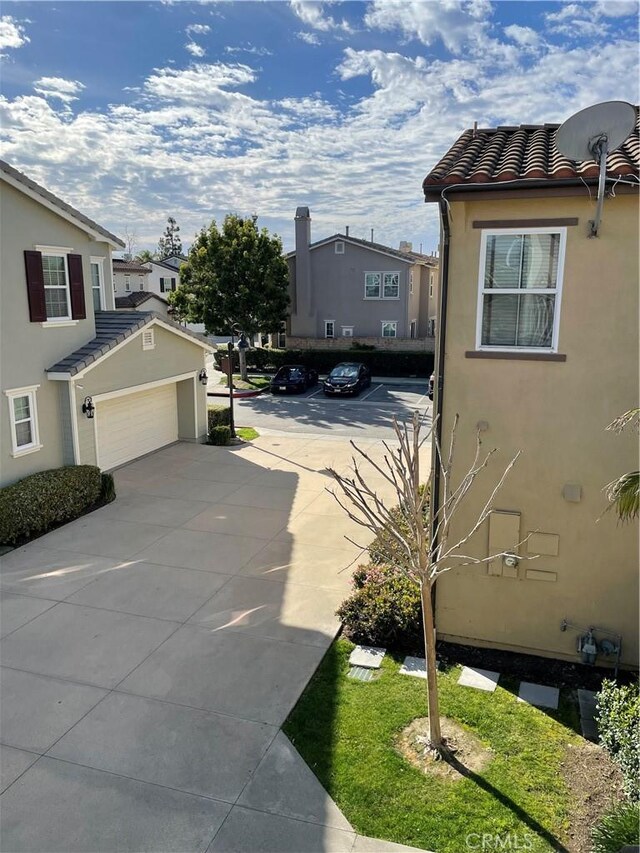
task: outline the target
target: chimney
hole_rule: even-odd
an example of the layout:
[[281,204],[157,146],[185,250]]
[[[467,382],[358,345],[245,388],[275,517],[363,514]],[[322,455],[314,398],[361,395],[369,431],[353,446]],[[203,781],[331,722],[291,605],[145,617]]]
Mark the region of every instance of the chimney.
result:
[[349,237],[349,225],[347,225],[345,229],[345,236]]
[[307,337],[315,335],[315,327],[312,316],[311,269],[310,243],[311,239],[311,221],[309,207],[301,206],[296,209],[295,220],[295,276],[294,303],[291,320],[292,325],[291,334],[295,336]]
[[411,253],[412,251],[412,243],[408,241],[400,241],[399,246],[399,251],[407,253]]
[[375,229],[371,228],[371,235],[370,242],[373,243],[374,241],[374,230]]
[[474,121],[473,127],[473,131],[472,138],[474,138],[474,140],[477,136],[478,122],[476,121]]

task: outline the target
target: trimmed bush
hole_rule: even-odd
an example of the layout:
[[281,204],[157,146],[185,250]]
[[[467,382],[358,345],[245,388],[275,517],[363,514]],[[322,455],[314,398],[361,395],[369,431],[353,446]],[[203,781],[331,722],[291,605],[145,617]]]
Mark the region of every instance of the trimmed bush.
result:
[[420,592],[418,585],[389,566],[379,565],[359,566],[353,576],[354,591],[338,609],[337,614],[342,622],[345,635],[354,642],[405,651],[421,649],[423,642]]
[[78,517],[99,500],[102,489],[102,477],[99,467],[82,465],[65,467],[40,472],[29,476],[0,490],[0,544],[12,545],[35,537],[48,531],[53,527]]
[[[341,361],[359,361],[367,365],[374,375],[383,376],[415,376],[427,379],[433,370],[435,354],[426,352],[403,352],[373,349],[317,350],[288,350],[265,348],[257,348],[246,352],[247,368],[254,371],[275,370],[285,364],[301,363],[321,373],[327,373]],[[226,350],[218,350],[214,355],[217,367],[221,365],[221,358],[227,355]],[[238,371],[239,365],[237,350],[233,352],[234,373]]]
[[596,719],[601,743],[618,765],[623,775],[625,792],[632,801],[640,801],[640,692],[637,683],[621,686],[610,680],[605,680],[596,698],[597,708]]
[[[376,537],[368,548],[369,559],[374,565],[394,564],[395,560],[395,555],[400,552],[402,547],[395,538],[388,533],[383,531]],[[403,517],[403,513],[400,507],[397,506],[390,510],[390,513],[401,532],[410,538],[410,529],[408,524]],[[423,510],[424,524],[427,525],[428,521],[428,516],[429,504],[427,499]],[[420,486],[422,494],[427,485]]]
[[619,853],[626,845],[631,846],[640,844],[640,804],[627,802],[620,804],[603,816],[592,832],[593,853]]
[[230,408],[225,406],[212,406],[208,408],[208,430],[210,433],[212,429],[218,426],[230,426]]
[[209,430],[209,445],[225,446],[230,444],[231,440],[231,431],[230,426],[221,425],[215,426]]
[[100,498],[105,504],[113,501],[116,497],[115,484],[113,476],[111,473],[101,473],[101,491]]

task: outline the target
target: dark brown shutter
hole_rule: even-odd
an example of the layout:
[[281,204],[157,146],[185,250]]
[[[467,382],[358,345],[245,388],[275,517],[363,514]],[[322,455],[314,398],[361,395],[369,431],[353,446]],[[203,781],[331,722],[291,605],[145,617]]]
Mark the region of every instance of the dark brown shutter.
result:
[[174,291],[175,291],[176,287],[176,278],[171,278],[171,290]]
[[47,320],[42,262],[42,256],[40,252],[29,250],[24,250],[30,322],[44,322]]
[[71,312],[73,319],[86,319],[84,286],[82,262],[82,256],[69,254],[68,257],[68,263],[70,282]]

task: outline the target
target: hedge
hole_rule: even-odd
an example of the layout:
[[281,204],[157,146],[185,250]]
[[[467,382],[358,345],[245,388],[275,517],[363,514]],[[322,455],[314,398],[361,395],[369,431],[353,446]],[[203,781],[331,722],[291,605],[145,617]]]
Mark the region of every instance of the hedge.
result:
[[218,425],[209,430],[209,445],[226,446],[230,444],[231,440],[231,431],[230,426],[224,425]]
[[637,683],[620,687],[610,680],[605,680],[596,698],[597,710],[596,719],[601,743],[619,766],[623,776],[625,793],[631,801],[640,801],[640,692]]
[[222,426],[230,426],[230,408],[226,406],[217,405],[208,407],[208,432],[210,433],[215,427]]
[[11,545],[28,540],[46,532],[53,527],[77,518],[98,501],[103,494],[103,487],[108,493],[109,483],[103,483],[101,471],[96,466],[82,465],[64,467],[36,473],[0,489],[0,545]]
[[[396,351],[351,349],[345,350],[288,350],[265,348],[256,348],[246,352],[247,369],[256,371],[275,370],[285,364],[301,363],[321,373],[327,373],[338,363],[344,361],[355,361],[365,363],[374,375],[383,376],[415,376],[427,379],[433,370],[435,354],[426,352],[400,352]],[[222,357],[228,356],[225,350],[218,350],[215,354],[216,366],[220,367]],[[234,373],[239,369],[238,353],[233,351]]]

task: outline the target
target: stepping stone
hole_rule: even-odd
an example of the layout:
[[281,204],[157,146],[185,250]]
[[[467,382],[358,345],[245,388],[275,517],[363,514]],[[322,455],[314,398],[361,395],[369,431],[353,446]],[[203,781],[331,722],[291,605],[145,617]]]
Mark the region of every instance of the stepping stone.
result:
[[596,722],[593,718],[581,718],[580,720],[582,735],[585,739],[598,743],[599,739],[599,734]]
[[385,648],[372,647],[366,646],[356,646],[350,655],[349,662],[354,667],[358,666],[367,668],[376,669],[380,667],[383,659],[386,652]]
[[353,666],[348,673],[348,677],[365,682],[373,681],[377,676],[376,670],[360,666]]
[[404,661],[399,671],[400,674],[408,675],[427,679],[426,662],[424,658],[415,657],[411,656],[407,656]]
[[518,702],[522,702],[539,707],[554,709],[558,709],[559,695],[559,689],[527,682],[521,682],[519,691]]
[[596,710],[596,693],[593,691],[578,689],[578,699],[581,717],[593,717]]
[[457,684],[489,692],[494,692],[497,686],[500,674],[497,672],[464,666]]

